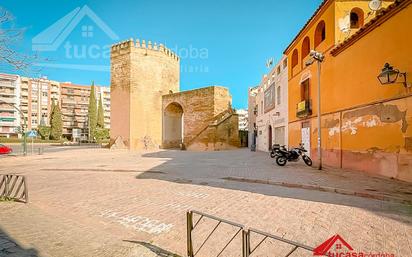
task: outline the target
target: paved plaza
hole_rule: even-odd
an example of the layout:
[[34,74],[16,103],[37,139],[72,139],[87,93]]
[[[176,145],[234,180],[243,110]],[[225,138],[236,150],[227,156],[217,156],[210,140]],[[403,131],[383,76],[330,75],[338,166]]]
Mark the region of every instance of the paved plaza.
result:
[[[408,183],[346,171],[331,170],[321,171],[306,167],[301,163],[293,163],[281,168],[275,165],[265,152],[251,152],[247,149],[216,152],[160,151],[156,152],[132,152],[120,150],[94,149],[76,149],[24,157],[9,157],[0,159],[0,174],[15,173],[25,175],[28,181],[30,203],[0,202],[0,256],[186,256],[186,211],[192,209],[207,213],[314,247],[336,234],[340,235],[356,250],[393,253],[397,256],[412,256],[412,207],[412,186]],[[196,256],[216,256],[236,230],[223,226],[218,228]],[[276,256],[281,253],[286,254],[291,247],[267,239],[252,256]],[[217,223],[203,218],[194,231],[195,251]],[[240,234],[220,256],[240,256]],[[312,256],[312,252],[297,252],[294,256]],[[252,238],[252,244],[257,243],[259,238]]]

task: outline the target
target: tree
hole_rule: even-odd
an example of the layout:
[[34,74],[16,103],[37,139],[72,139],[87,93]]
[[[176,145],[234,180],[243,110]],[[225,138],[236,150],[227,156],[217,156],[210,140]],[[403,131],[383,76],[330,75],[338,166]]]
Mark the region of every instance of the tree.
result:
[[98,108],[97,119],[97,127],[100,128],[104,128],[104,112],[102,100],[102,97],[100,96]]
[[95,137],[97,142],[100,143],[105,140],[110,138],[110,130],[106,128],[101,128],[97,127],[95,133]]
[[37,128],[39,135],[40,135],[42,140],[49,139],[50,135],[51,129],[49,126],[41,125]]
[[51,139],[57,140],[61,139],[62,133],[62,129],[63,125],[61,112],[58,103],[56,106],[55,104],[51,114],[51,130],[50,135]]
[[96,102],[95,89],[94,82],[92,82],[92,83],[89,100],[88,113],[88,118],[89,134],[89,138],[94,139],[97,125],[97,109]]
[[52,122],[53,115],[52,115],[54,111],[55,107],[55,102],[53,98],[52,100],[51,107],[49,124],[50,124],[51,126]]
[[25,72],[29,72],[33,67],[33,63],[40,61],[37,53],[32,55],[20,53],[15,50],[16,47],[23,38],[24,36],[25,29],[17,28],[14,23],[15,19],[12,14],[5,9],[0,6],[0,64],[7,66],[19,71]]

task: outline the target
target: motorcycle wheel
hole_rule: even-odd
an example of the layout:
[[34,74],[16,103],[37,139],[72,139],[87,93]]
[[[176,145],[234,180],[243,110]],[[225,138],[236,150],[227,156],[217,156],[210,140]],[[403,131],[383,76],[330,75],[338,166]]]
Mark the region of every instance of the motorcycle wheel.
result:
[[305,155],[305,156],[302,157],[302,158],[304,161],[306,165],[311,166],[312,166],[312,161],[310,157]]
[[276,158],[276,161],[277,165],[281,166],[285,166],[287,161],[288,160],[284,157],[280,156]]
[[272,151],[271,150],[270,156],[271,158],[275,158],[276,157],[276,153]]

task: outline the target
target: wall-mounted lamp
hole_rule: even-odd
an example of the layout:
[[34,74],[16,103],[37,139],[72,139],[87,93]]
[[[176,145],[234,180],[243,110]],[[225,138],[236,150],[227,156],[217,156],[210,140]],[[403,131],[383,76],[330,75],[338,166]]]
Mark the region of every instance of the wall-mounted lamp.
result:
[[[405,87],[408,87],[409,86],[406,79],[406,72],[401,72],[397,69],[394,69],[389,63],[385,63],[384,68],[383,68],[381,73],[377,77],[380,83],[383,85],[398,83],[402,83]],[[401,75],[404,79],[404,81],[402,82],[397,82],[399,75]]]

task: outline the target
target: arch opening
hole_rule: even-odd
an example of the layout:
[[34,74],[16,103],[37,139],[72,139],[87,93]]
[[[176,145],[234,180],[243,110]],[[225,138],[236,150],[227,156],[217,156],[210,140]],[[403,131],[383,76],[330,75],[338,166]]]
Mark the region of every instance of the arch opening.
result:
[[350,25],[351,29],[355,29],[359,28],[363,26],[364,16],[363,10],[359,8],[353,8],[350,13]]
[[183,141],[183,130],[184,114],[182,106],[179,103],[173,102],[166,107],[164,111],[163,126],[163,148],[181,148]]
[[315,31],[315,40],[314,44],[315,48],[322,42],[326,39],[326,26],[324,21],[323,20],[318,23],[316,28]]
[[298,63],[298,50],[296,49],[295,48],[292,54],[292,65],[291,65],[293,69]]
[[302,43],[302,48],[301,52],[302,60],[309,55],[310,51],[310,41],[309,37],[305,37]]

